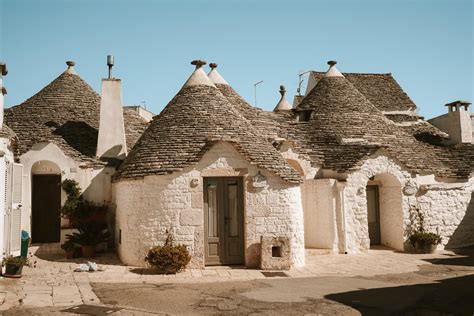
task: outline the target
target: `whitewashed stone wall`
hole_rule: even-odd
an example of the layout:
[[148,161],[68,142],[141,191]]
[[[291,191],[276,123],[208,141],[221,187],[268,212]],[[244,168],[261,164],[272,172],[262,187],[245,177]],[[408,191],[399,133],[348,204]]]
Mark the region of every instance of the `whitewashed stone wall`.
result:
[[[474,244],[474,215],[473,180],[466,183],[452,183],[438,182],[434,176],[413,176],[394,161],[382,155],[378,155],[366,160],[362,167],[357,171],[349,175],[344,191],[344,210],[346,225],[346,252],[353,253],[368,250],[370,246],[367,217],[366,186],[371,176],[381,184],[379,188],[382,244],[401,250],[405,249],[405,243],[415,219],[414,208],[418,207],[424,215],[426,231],[437,232],[443,237],[443,245],[451,248]],[[411,194],[406,190],[407,184],[415,187],[416,193]]]
[[[190,267],[203,268],[204,262],[203,177],[242,176],[244,180],[245,263],[249,267],[257,267],[260,261],[260,235],[289,236],[292,249],[292,266],[304,266],[304,227],[300,188],[286,183],[272,173],[260,170],[263,175],[267,177],[267,187],[257,189],[251,186],[251,177],[257,174],[258,168],[244,160],[231,144],[220,142],[206,153],[198,164],[169,175],[149,176],[139,180],[120,181],[114,184],[114,195],[116,203],[116,243],[121,260],[127,264],[141,266],[145,264],[143,259],[150,248],[164,242],[167,229],[171,229],[176,243],[184,244],[190,249],[192,257]],[[198,185],[192,188],[191,183],[193,179],[198,179]]]
[[338,235],[336,215],[337,195],[336,180],[332,179],[314,179],[305,181],[302,186],[304,211],[305,229],[305,244],[306,248],[315,248],[337,250],[338,240]]
[[425,230],[439,233],[442,237],[442,246],[449,248],[456,248],[474,245],[474,182],[472,178],[468,183],[460,184],[434,184],[425,186],[426,190],[421,189],[417,201],[420,209],[425,216]]
[[[61,174],[61,179],[72,179],[77,181],[84,193],[84,197],[88,200],[99,203],[110,202],[112,197],[111,180],[111,176],[115,173],[115,169],[110,167],[96,169],[92,168],[83,168],[80,163],[65,155],[59,147],[52,143],[45,142],[34,145],[31,150],[27,152],[20,157],[20,161],[23,165],[23,202],[22,229],[31,233],[31,185],[32,174]],[[66,200],[66,195],[62,191],[62,202]],[[62,238],[61,242],[65,241]]]

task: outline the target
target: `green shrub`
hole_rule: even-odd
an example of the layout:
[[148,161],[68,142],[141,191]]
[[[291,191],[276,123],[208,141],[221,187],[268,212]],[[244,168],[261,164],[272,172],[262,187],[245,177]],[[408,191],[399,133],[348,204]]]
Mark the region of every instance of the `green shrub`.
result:
[[107,204],[99,204],[84,200],[81,191],[81,189],[78,182],[74,180],[70,179],[64,179],[61,184],[63,190],[65,191],[67,198],[61,210],[61,216],[70,218],[74,217],[78,219],[85,219],[101,212],[105,212],[109,209]]
[[158,273],[163,274],[174,274],[182,270],[187,266],[190,261],[191,257],[185,245],[173,245],[171,235],[168,235],[165,244],[162,246],[157,246],[149,250],[148,254],[146,255],[145,260],[148,264],[156,269]]
[[30,262],[28,258],[19,256],[20,257],[9,256],[7,257],[5,257],[2,261],[2,265],[12,265],[20,267],[21,266],[30,266]]
[[410,235],[409,240],[413,247],[417,244],[422,245],[420,246],[429,245],[436,245],[440,244],[442,240],[440,236],[438,234],[427,232],[416,231]]

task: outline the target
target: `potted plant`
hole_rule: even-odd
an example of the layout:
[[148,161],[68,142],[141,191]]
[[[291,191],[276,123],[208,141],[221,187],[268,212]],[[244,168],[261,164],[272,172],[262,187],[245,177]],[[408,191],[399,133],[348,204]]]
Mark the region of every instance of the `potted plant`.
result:
[[20,278],[22,276],[22,272],[23,266],[30,265],[30,262],[28,258],[19,256],[20,257],[9,256],[5,257],[2,261],[2,266],[5,266],[5,271],[3,275],[6,277],[16,278]]
[[169,233],[163,246],[156,246],[149,250],[147,256],[146,254],[145,260],[148,264],[156,269],[159,274],[174,274],[184,269],[190,261],[191,257],[185,245],[173,245],[173,240],[172,235]]
[[79,223],[77,227],[78,231],[71,234],[66,235],[68,239],[70,239],[81,246],[83,256],[89,258],[94,256],[95,252],[95,247],[100,243],[108,240],[110,234],[106,231],[107,229],[105,224],[93,221],[88,222],[83,222]]
[[65,251],[66,255],[66,259],[73,259],[76,247],[76,243],[70,238],[68,237],[66,241],[62,244],[61,243],[61,248]]
[[65,179],[61,185],[67,196],[67,198],[61,210],[61,215],[65,218],[69,218],[69,226],[76,227],[80,222],[95,221],[106,223],[106,215],[108,210],[108,206],[106,203],[102,204],[91,202],[83,199],[80,186],[78,182],[71,179]]
[[421,212],[419,208],[414,208],[414,212],[418,218],[418,226],[413,230],[408,239],[416,253],[423,253],[427,254],[435,252],[438,244],[442,243],[442,239],[439,234],[425,231],[424,224],[424,216]]

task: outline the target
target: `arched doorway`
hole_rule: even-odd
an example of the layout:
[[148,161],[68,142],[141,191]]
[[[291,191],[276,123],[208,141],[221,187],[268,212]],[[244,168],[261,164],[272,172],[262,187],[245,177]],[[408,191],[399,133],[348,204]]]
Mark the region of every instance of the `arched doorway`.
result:
[[31,173],[32,186],[31,184],[32,194],[31,205],[32,209],[31,226],[32,228],[31,235],[33,243],[51,243],[60,242],[60,220],[61,198],[61,172],[59,167],[54,163],[50,161],[38,161],[32,166]]
[[399,250],[403,250],[403,221],[402,198],[402,190],[400,182],[393,176],[389,174],[378,174],[369,179],[366,189],[368,229],[369,237],[371,246],[376,245],[384,245]]

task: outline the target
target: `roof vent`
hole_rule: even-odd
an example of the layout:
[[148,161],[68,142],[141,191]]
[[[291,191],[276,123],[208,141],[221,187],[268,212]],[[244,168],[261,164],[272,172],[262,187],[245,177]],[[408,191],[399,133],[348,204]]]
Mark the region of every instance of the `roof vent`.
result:
[[193,60],[191,63],[191,64],[196,66],[196,69],[198,69],[207,64],[207,62],[202,60]]
[[329,68],[325,75],[325,77],[343,77],[342,73],[340,73],[338,69],[336,67],[337,61],[333,60],[331,60],[326,63],[330,66]]
[[114,56],[112,55],[107,55],[108,74],[108,79],[111,79],[112,77],[112,68],[114,65]]

